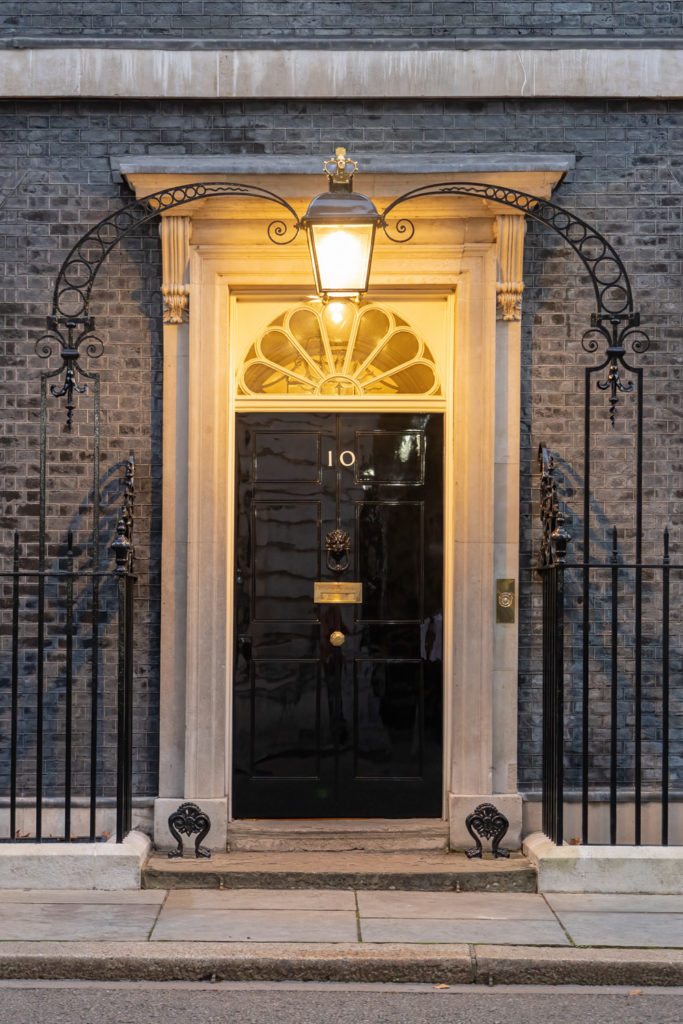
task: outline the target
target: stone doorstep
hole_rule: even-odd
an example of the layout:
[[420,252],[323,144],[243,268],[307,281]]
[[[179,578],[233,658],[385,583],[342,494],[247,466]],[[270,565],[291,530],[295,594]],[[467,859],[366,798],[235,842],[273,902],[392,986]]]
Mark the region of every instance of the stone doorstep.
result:
[[142,887],[150,889],[198,888],[349,889],[441,891],[536,892],[536,872],[527,859],[518,853],[507,859],[486,857],[470,860],[465,855],[434,851],[391,853],[354,851],[344,852],[215,853],[208,860],[189,858],[171,859],[164,853],[156,852],[149,858],[142,871]]
[[565,845],[558,847],[542,833],[538,832],[527,837],[523,844],[523,851],[538,874],[538,892],[590,893],[609,893],[683,895],[683,846],[595,846]]
[[0,889],[84,889],[107,890],[140,889],[142,867],[151,852],[151,840],[141,832],[131,831],[120,845],[111,841],[104,843],[34,843],[0,844]]

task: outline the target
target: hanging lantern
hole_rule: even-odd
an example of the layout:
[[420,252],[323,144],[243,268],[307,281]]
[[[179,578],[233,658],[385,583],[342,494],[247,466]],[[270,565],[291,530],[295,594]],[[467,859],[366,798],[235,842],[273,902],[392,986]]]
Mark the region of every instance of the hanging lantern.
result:
[[370,198],[353,191],[353,174],[357,168],[357,162],[347,159],[345,148],[337,148],[334,156],[323,165],[328,177],[329,191],[314,197],[302,221],[307,233],[317,293],[326,301],[332,298],[357,298],[367,290],[376,228],[381,218]]

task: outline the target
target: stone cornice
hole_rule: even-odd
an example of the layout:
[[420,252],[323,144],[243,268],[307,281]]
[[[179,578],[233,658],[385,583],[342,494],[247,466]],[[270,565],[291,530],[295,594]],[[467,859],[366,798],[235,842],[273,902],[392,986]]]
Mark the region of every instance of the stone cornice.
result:
[[370,98],[589,98],[683,98],[683,48],[561,49],[483,49],[361,50],[289,49],[217,50],[74,48],[54,46],[26,49],[16,48],[0,50],[0,96],[14,99],[64,97],[95,98],[357,99]]
[[[549,172],[556,179],[576,166],[574,153],[545,152],[541,153],[508,152],[472,154],[423,153],[419,154],[394,154],[383,152],[362,152],[359,179],[361,175],[417,175],[442,176]],[[316,179],[322,176],[322,155],[255,154],[192,155],[170,154],[112,156],[110,162],[114,178],[119,181],[142,175],[166,175],[202,179],[207,176],[221,178],[225,175],[241,177],[251,175],[314,175]]]

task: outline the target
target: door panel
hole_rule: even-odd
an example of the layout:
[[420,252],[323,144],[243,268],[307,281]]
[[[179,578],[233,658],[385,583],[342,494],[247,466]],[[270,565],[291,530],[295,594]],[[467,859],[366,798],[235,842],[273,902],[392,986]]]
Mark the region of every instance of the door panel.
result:
[[315,608],[312,604],[310,580],[319,578],[321,540],[320,536],[321,502],[311,500],[294,502],[255,501],[253,505],[253,557],[252,561],[253,587],[252,619],[272,622],[317,618]]
[[[234,692],[235,756],[233,810],[236,817],[408,817],[441,815],[442,683],[442,416],[434,414],[359,414],[257,413],[237,416],[236,637]],[[313,589],[315,581],[362,582],[363,603],[314,604]],[[351,539],[348,557],[326,551],[326,536],[339,528]],[[336,632],[340,647],[330,640]]]
[[374,661],[358,659],[355,664],[355,697],[357,729],[355,748],[355,777],[369,779],[375,778],[420,779],[422,775],[423,754],[422,743],[423,736],[422,721],[423,687],[421,661],[411,660],[392,661],[388,660]]
[[357,501],[356,506],[356,536],[363,539],[358,548],[358,577],[364,584],[361,619],[401,622],[419,621],[422,617],[424,565],[422,545],[414,541],[423,535],[423,506],[421,502],[373,502]]

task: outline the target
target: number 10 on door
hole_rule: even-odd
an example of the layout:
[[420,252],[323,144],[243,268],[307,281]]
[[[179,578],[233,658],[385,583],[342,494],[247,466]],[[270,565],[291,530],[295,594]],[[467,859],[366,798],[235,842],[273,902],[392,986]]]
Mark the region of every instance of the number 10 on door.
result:
[[[355,464],[356,458],[355,453],[351,450],[344,450],[339,453],[338,460],[341,465],[346,468],[350,468]],[[328,459],[327,463],[328,467],[333,467],[334,463],[333,452],[328,449]]]

